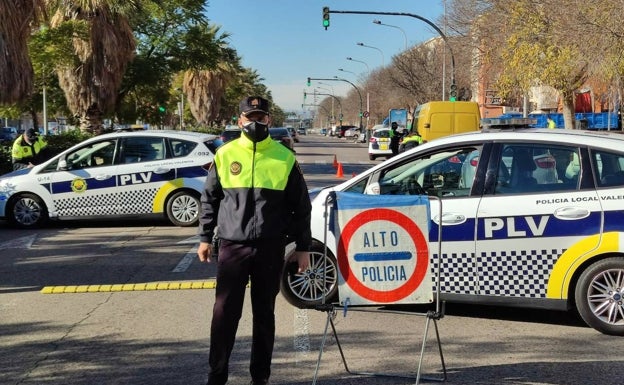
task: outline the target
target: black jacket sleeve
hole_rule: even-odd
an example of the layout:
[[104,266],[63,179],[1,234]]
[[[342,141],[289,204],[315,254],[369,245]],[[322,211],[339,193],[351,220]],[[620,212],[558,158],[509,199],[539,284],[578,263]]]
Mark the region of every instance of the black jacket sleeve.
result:
[[221,201],[223,197],[223,192],[216,169],[214,162],[213,162],[208,171],[208,172],[201,198],[201,212],[199,220],[199,228],[198,233],[200,237],[200,241],[210,243],[212,240],[217,222],[217,218]]
[[310,226],[311,218],[311,204],[306,183],[298,163],[296,162],[290,173],[286,188],[286,192],[287,202],[290,208],[292,215],[289,228],[289,235],[293,237],[296,245],[296,251],[309,251],[311,244],[311,230]]

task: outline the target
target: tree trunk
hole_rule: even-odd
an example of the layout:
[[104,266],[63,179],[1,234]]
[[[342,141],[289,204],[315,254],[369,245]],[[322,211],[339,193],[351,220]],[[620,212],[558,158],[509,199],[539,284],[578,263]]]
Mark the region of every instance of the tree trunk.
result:
[[14,0],[1,0],[0,5],[0,48],[0,104],[8,104],[22,101],[28,98],[32,92],[34,74],[29,55],[27,43],[30,33],[31,24],[35,17],[35,8],[38,4],[34,1]]
[[562,98],[563,110],[564,124],[564,128],[569,129],[576,129],[574,110],[575,112],[574,101],[574,92],[562,92],[561,94]]

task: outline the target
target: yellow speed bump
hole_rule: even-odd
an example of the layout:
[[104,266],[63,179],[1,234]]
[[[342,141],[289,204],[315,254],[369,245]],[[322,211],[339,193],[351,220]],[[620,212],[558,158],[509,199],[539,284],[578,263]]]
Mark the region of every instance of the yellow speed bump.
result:
[[40,292],[43,294],[57,294],[80,293],[122,292],[129,291],[177,290],[202,289],[214,289],[216,286],[216,280],[209,281],[185,282],[156,282],[146,283],[124,284],[79,285],[59,286],[47,286],[42,288]]

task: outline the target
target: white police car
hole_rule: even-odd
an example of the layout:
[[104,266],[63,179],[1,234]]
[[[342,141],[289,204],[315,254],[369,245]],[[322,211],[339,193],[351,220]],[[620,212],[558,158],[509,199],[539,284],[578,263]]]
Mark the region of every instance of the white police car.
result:
[[118,218],[144,216],[166,217],[174,224],[180,226],[191,226],[197,224],[200,207],[199,199],[207,172],[204,167],[213,160],[216,149],[223,142],[214,135],[192,132],[153,130],[155,131],[122,132],[96,136],[76,145],[42,164],[31,168],[19,170],[0,176],[0,216],[15,225],[24,228],[40,226],[48,219]]
[[[319,191],[313,200],[312,227],[314,250],[311,269],[302,274],[289,273],[283,276],[283,293],[290,302],[300,307],[310,307],[320,302],[324,295],[331,301],[337,300],[337,287],[340,276],[336,262],[336,240],[332,232],[326,231],[325,204],[331,190],[364,194],[404,195],[409,194],[437,196],[441,201],[431,200],[430,244],[438,244],[438,223],[442,223],[442,259],[437,252],[437,247],[429,247],[432,266],[440,265],[440,299],[448,301],[517,306],[577,311],[587,324],[605,334],[624,335],[624,137],[621,133],[529,129],[522,130],[468,133],[437,139],[394,157],[337,186]],[[536,171],[545,155],[548,162],[548,178]],[[474,172],[466,172],[465,162],[470,162]],[[324,259],[324,239],[327,247],[326,266]],[[442,218],[438,217],[439,201],[442,205]]]

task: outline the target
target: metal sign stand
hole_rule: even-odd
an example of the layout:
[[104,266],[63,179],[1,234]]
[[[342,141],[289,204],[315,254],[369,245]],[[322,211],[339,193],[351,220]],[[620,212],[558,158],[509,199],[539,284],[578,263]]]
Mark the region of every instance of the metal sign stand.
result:
[[[407,315],[425,316],[425,321],[424,330],[417,367],[416,375],[387,373],[379,373],[363,371],[352,371],[349,367],[334,323],[334,319],[336,315],[336,308],[341,306],[338,304],[326,303],[325,293],[323,293],[322,302],[313,309],[327,313],[327,317],[313,379],[312,385],[317,384],[318,373],[330,326],[338,348],[345,369],[347,373],[355,375],[361,375],[385,377],[415,378],[415,385],[419,384],[421,379],[429,381],[442,382],[447,381],[447,372],[443,354],[437,321],[444,317],[444,310],[440,303],[438,294],[435,298],[436,309],[425,313],[418,313],[399,311],[373,309],[362,307],[358,308],[354,307],[350,308],[351,311],[387,313]],[[429,330],[430,325],[433,320],[438,350],[440,358],[442,374],[440,377],[422,376],[422,367]],[[434,199],[439,201],[438,224],[438,254],[439,258],[437,270],[435,268],[436,290],[437,295],[440,291],[440,268],[442,264],[441,242],[442,236],[442,202],[436,197],[429,197],[429,199]],[[335,201],[335,194],[329,194],[325,202],[325,224],[324,244],[327,245],[328,213],[328,209],[332,200]],[[324,265],[324,271],[327,271],[327,246],[325,246]],[[345,313],[346,313],[348,305],[344,305]],[[325,281],[323,287],[326,287]]]

